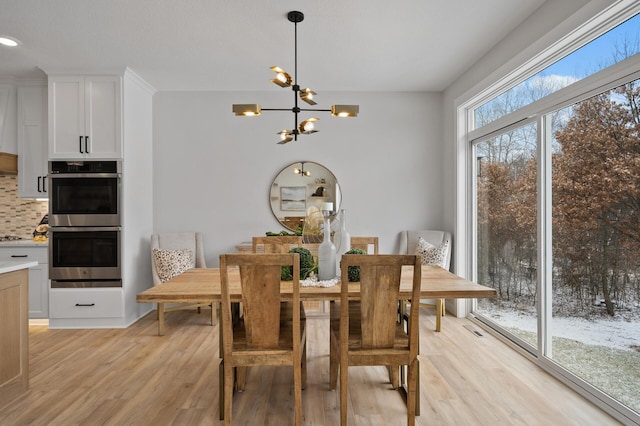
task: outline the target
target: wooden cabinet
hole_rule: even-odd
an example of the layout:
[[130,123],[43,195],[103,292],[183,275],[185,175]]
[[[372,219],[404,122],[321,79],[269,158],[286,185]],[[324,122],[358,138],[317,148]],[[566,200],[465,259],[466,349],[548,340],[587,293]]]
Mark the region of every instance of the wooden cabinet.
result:
[[28,310],[29,318],[49,318],[49,289],[48,266],[48,246],[43,244],[42,246],[14,247],[0,247],[0,261],[37,261],[39,265],[29,268],[28,274],[29,276],[28,295]]
[[71,76],[51,75],[49,79],[48,99],[49,121],[48,125],[49,159],[120,159],[122,155],[122,105],[121,80],[119,76]]
[[28,271],[24,269],[0,274],[0,407],[27,390],[29,378],[28,340],[28,317],[27,313],[28,285]]
[[45,82],[39,85],[18,87],[18,130],[18,195],[22,198],[48,198],[46,177],[48,172],[47,168],[48,156],[47,125],[47,90]]

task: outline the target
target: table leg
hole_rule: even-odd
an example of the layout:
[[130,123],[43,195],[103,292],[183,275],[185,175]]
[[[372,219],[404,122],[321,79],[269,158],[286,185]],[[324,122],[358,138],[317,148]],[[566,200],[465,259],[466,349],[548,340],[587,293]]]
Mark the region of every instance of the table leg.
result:
[[440,332],[441,330],[441,323],[442,313],[444,309],[444,299],[438,298],[436,301],[436,332]]
[[158,334],[159,336],[163,336],[165,332],[165,316],[164,303],[158,303],[157,310],[158,310],[157,314],[158,318]]
[[223,334],[221,319],[222,314],[221,309],[218,309],[219,339],[219,355],[220,359],[219,370],[219,419],[224,421],[224,370],[223,347]]

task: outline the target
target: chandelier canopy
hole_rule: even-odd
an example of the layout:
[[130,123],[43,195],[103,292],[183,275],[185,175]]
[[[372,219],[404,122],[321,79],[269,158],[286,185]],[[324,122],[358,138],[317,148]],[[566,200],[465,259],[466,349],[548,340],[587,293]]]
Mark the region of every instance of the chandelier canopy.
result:
[[285,129],[277,133],[281,136],[278,144],[285,144],[293,140],[297,141],[298,135],[315,133],[315,123],[320,119],[311,117],[299,122],[298,115],[302,112],[331,112],[331,115],[337,117],[356,117],[359,112],[359,105],[332,105],[330,109],[318,109],[300,108],[298,102],[298,98],[306,103],[310,105],[316,105],[314,97],[317,93],[309,88],[305,88],[301,89],[297,79],[297,23],[304,21],[304,13],[297,11],[290,11],[287,16],[288,20],[294,23],[294,73],[293,77],[284,70],[277,66],[272,66],[271,70],[277,74],[271,81],[281,87],[286,88],[292,88],[294,95],[294,106],[291,108],[262,108],[260,104],[233,104],[232,112],[237,116],[255,116],[260,115],[262,111],[291,111],[294,115],[294,127],[291,129]]

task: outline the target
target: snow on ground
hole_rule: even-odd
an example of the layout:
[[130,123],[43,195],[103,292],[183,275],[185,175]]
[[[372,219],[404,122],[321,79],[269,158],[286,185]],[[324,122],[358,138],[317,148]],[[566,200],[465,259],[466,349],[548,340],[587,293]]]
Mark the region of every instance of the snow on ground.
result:
[[[551,332],[553,336],[561,337],[576,340],[588,344],[605,346],[616,349],[640,351],[640,313],[626,318],[617,317],[612,319],[608,318],[588,319],[574,317],[554,317],[551,322]],[[491,317],[502,326],[520,329],[526,331],[537,332],[536,317],[522,311],[508,310],[493,310],[493,312],[479,311]]]

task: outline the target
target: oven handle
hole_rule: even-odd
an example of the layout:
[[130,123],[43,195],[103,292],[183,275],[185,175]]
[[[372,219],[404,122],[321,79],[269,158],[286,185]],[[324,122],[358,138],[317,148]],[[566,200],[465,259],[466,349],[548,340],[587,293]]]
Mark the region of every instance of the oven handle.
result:
[[59,173],[50,173],[49,175],[51,179],[60,178],[121,178],[122,174],[120,173],[64,173],[57,174]]
[[49,227],[49,231],[54,232],[89,232],[112,231],[121,231],[121,226],[111,226],[97,227],[93,226],[89,227],[61,227],[55,226],[53,227]]

